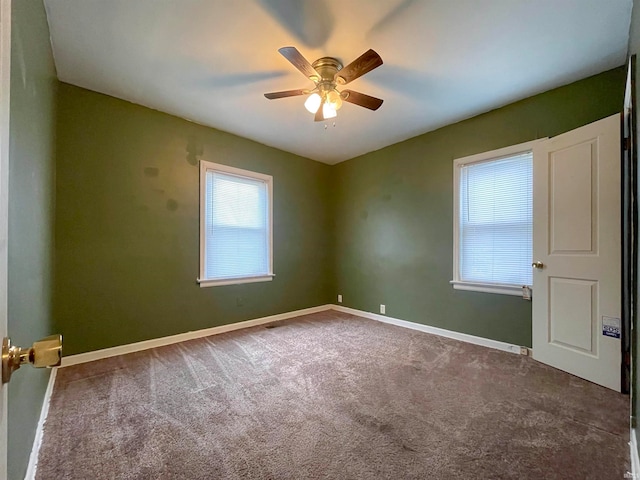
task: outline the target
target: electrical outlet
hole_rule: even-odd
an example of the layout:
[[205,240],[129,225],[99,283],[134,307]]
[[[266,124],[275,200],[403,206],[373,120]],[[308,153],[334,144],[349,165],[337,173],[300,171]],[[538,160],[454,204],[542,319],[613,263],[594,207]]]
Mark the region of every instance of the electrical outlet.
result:
[[342,296],[343,295],[339,294],[338,293],[337,298],[338,303],[342,303]]
[[385,314],[386,312],[386,306],[383,304],[381,304],[380,307],[380,312],[381,314]]

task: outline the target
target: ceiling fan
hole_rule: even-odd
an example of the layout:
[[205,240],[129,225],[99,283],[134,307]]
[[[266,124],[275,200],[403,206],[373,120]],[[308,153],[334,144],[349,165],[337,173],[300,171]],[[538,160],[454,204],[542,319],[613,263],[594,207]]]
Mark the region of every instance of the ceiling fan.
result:
[[310,95],[305,102],[305,108],[315,115],[315,121],[323,121],[337,116],[336,112],[341,106],[344,101],[376,111],[382,104],[384,100],[347,89],[338,92],[337,86],[345,85],[383,64],[382,59],[374,50],[370,49],[344,68],[339,60],[331,57],[322,57],[310,64],[295,47],[282,47],[278,51],[301,72],[315,84],[315,88],[283,91],[263,94],[269,100],[304,95]]

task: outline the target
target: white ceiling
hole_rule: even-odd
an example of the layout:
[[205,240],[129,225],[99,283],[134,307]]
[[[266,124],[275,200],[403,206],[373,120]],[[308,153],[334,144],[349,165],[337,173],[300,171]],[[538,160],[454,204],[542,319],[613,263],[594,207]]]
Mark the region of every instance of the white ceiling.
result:
[[[59,80],[172,114],[316,160],[334,164],[558,86],[622,65],[626,58],[632,0],[134,0],[45,0]],[[348,103],[342,107],[335,122],[316,123],[303,106],[304,96],[267,101],[262,93],[310,87],[312,84],[276,51],[283,46],[296,46],[310,62],[322,56],[335,56],[345,65],[371,47],[378,52],[385,64],[350,84],[348,88],[384,99],[383,107],[374,112]]]

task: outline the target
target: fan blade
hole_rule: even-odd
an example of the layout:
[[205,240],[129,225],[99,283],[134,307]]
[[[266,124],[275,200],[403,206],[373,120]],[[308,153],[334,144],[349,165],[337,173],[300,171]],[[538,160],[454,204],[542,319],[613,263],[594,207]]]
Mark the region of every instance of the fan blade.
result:
[[374,50],[370,49],[348,65],[336,73],[335,79],[337,83],[343,85],[349,83],[383,64],[383,62],[381,58]]
[[320,105],[315,115],[314,120],[316,122],[325,121],[323,112],[324,100]]
[[292,90],[276,92],[266,93],[264,95],[268,100],[277,99],[295,96],[304,95],[310,92],[307,90],[298,89],[300,90]]
[[312,66],[302,55],[295,47],[281,47],[278,51],[291,63],[301,72],[308,78],[315,82],[320,76],[316,70]]
[[367,108],[374,111],[378,109],[382,104],[383,100],[378,98],[350,90],[344,90],[340,93],[344,101]]

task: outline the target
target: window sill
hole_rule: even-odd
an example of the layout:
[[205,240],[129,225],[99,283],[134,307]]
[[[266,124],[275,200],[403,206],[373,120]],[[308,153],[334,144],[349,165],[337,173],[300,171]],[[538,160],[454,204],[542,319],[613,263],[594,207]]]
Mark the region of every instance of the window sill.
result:
[[516,285],[502,284],[480,283],[452,280],[450,282],[454,289],[487,293],[501,294],[517,296],[523,297],[522,286]]
[[268,274],[265,275],[250,277],[220,278],[222,279],[202,279],[198,278],[197,281],[200,285],[200,288],[226,285],[230,285],[261,282],[271,281],[276,274]]

